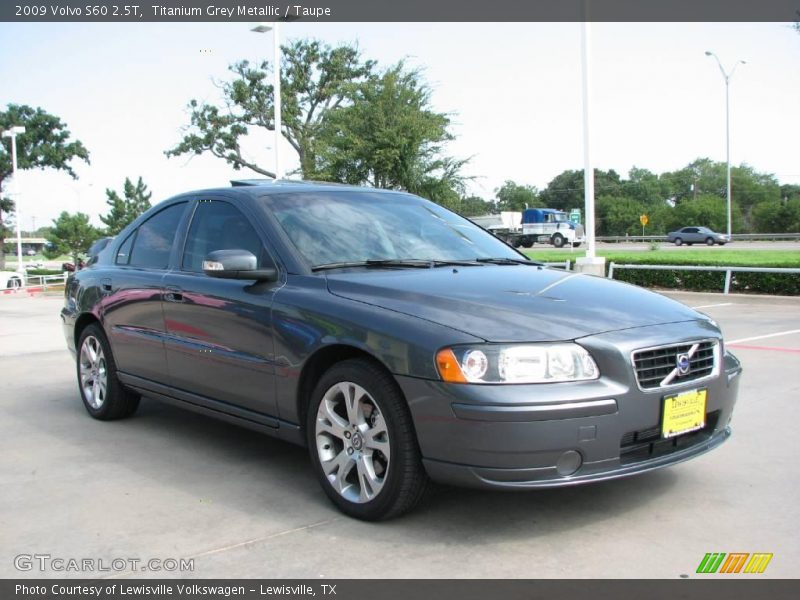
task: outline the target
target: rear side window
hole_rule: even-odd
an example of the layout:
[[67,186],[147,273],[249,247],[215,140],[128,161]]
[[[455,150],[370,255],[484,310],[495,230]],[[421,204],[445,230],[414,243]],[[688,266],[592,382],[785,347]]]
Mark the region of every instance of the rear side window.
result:
[[130,254],[129,265],[133,266],[158,269],[164,269],[168,267],[171,249],[186,203],[178,203],[170,206],[152,216],[138,228]]
[[129,264],[130,254],[131,249],[135,236],[135,232],[132,232],[126,239],[117,251],[115,262],[116,264],[125,265]]
[[188,271],[201,272],[203,262],[210,252],[228,249],[248,250],[258,259],[257,268],[265,268],[273,266],[261,240],[252,225],[241,211],[225,201],[201,200],[197,206],[187,238],[182,263],[182,269]]

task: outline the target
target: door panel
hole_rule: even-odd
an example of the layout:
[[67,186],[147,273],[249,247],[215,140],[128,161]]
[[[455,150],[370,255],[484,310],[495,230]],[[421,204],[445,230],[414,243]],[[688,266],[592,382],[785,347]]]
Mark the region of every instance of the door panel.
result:
[[258,258],[259,267],[275,266],[262,239],[247,216],[233,204],[217,199],[201,199],[197,203],[187,237],[179,271],[170,272],[164,279],[164,315],[167,363],[172,385],[182,390],[231,404],[266,415],[276,415],[275,390],[274,344],[271,317],[271,309],[274,293],[281,285],[275,282],[261,283],[244,280],[226,280],[209,277],[201,272],[202,259],[210,252],[223,249],[247,249]]
[[104,326],[107,332],[117,366],[120,371],[166,384],[168,376],[165,367],[166,356],[163,339],[164,325],[161,303],[163,272],[124,270],[115,273],[109,283],[111,290],[104,298],[103,303]]
[[163,280],[175,245],[174,240],[180,229],[189,202],[184,201],[170,204],[149,217],[116,248],[114,260],[115,268],[109,270],[109,277],[105,277],[102,282],[103,293],[102,310],[103,319],[117,365],[120,371],[164,384],[168,384],[164,338],[165,332],[162,307],[162,290]]

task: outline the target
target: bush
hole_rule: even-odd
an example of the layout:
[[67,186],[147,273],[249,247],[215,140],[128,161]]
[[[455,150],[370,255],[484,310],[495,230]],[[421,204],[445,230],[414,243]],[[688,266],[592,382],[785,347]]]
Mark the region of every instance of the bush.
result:
[[58,269],[31,269],[27,271],[27,276],[40,276],[59,275],[63,274],[63,271]]
[[[646,270],[621,269],[614,272],[614,279],[645,287],[653,287],[691,291],[702,291],[721,292],[724,288],[725,272],[721,271]],[[730,287],[731,292],[783,295],[800,295],[800,274],[761,273],[749,272],[733,272]],[[696,261],[682,260],[678,258],[667,260],[654,260],[644,256],[635,260],[626,260],[624,264],[653,264],[698,265]],[[787,261],[760,265],[764,267],[787,268],[797,268],[796,262]],[[733,263],[709,260],[704,266],[738,266]]]

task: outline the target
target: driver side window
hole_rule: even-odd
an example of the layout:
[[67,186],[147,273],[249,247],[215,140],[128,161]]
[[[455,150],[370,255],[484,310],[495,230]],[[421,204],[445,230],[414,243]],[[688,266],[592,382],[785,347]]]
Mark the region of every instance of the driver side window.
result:
[[185,271],[202,272],[202,264],[209,253],[218,250],[240,249],[250,251],[258,260],[257,268],[270,268],[274,266],[262,242],[254,228],[242,212],[228,202],[213,200],[200,200],[195,211],[185,245],[181,268]]

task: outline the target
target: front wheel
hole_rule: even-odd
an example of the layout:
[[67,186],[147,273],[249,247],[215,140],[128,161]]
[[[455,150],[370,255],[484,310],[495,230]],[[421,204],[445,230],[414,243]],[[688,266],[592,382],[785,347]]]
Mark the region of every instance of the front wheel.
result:
[[559,248],[563,247],[565,243],[565,238],[560,234],[557,233],[553,235],[552,239],[552,243],[554,247]]
[[714,246],[715,244],[715,242],[713,238],[710,237],[706,239],[706,244],[709,246]]
[[422,498],[427,482],[411,418],[405,400],[394,379],[378,366],[365,359],[351,359],[335,365],[322,376],[312,396],[306,424],[307,435],[312,464],[325,493],[340,510],[352,517],[372,521],[387,519],[411,510]]
[[675,239],[674,244],[677,246],[681,246],[683,242],[682,238],[679,237]]
[[87,412],[94,418],[101,420],[111,420],[124,418],[131,415],[137,410],[140,399],[139,395],[124,388],[117,376],[116,365],[106,337],[101,327],[97,323],[86,327],[81,334],[78,346],[77,371],[80,394]]

